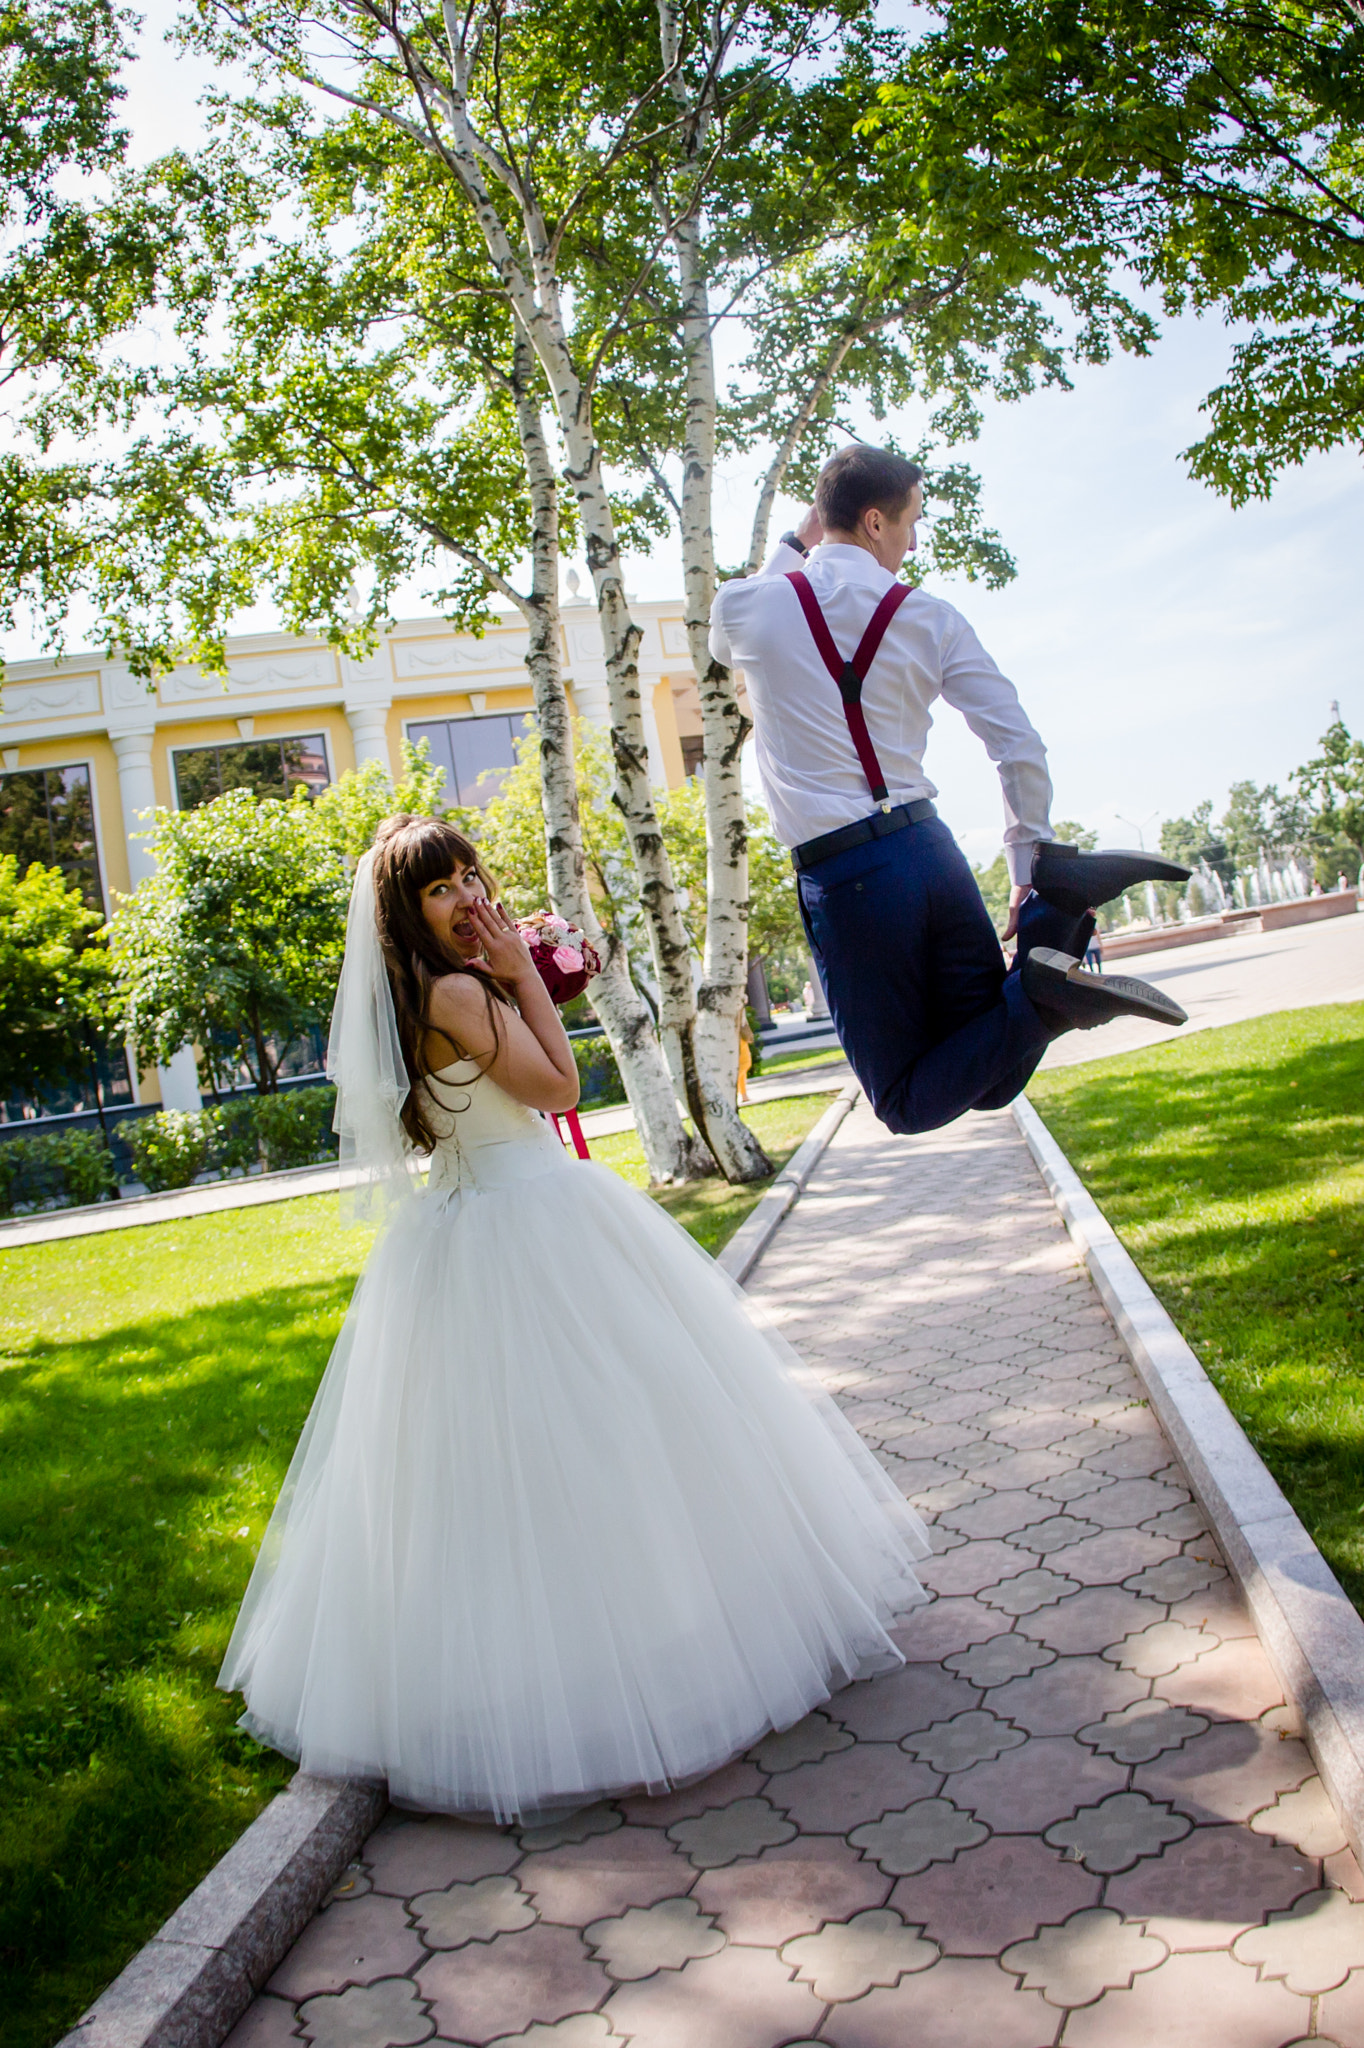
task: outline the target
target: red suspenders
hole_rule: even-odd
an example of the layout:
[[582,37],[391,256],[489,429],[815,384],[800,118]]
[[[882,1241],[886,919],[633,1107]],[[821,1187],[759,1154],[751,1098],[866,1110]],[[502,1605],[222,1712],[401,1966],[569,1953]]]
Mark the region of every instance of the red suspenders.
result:
[[850,734],[875,803],[889,811],[887,786],[867,727],[861,704],[863,684],[885,633],[900,604],[911,595],[910,585],[894,582],[880,600],[851,659],[845,661],[838,652],[812,586],[802,571],[786,572],[797,594],[818,650],[839,689]]

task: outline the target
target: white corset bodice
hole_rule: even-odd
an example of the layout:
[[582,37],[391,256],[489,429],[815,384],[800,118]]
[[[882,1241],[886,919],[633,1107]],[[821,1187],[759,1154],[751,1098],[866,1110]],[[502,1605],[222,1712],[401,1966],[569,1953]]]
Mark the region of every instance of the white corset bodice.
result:
[[427,1192],[507,1188],[570,1162],[550,1123],[540,1114],[515,1101],[472,1061],[457,1061],[431,1075],[425,1084],[439,1140],[431,1158]]

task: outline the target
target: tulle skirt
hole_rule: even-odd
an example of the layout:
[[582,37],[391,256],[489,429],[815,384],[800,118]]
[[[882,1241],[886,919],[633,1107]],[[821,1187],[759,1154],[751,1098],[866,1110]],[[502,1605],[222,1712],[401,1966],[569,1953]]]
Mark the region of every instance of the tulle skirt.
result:
[[786,1728],[847,1681],[903,1662],[886,1624],[924,1597],[911,1565],[929,1551],[924,1527],[787,1345],[760,1326],[745,1298],[667,1215],[601,1166],[559,1162],[510,1187],[428,1192],[378,1239],[347,1315],[269,1526],[218,1682],[246,1694],[245,1728],[315,1773],[386,1780],[392,1798],[420,1808],[509,1818],[630,1788],[663,1789],[713,1769],[774,1728]]

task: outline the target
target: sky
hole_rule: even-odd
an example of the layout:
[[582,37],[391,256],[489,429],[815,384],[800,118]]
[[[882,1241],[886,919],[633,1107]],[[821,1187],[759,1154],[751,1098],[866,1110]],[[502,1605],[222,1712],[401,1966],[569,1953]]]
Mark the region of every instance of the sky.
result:
[[[1002,593],[936,576],[928,587],[963,610],[1018,691],[1050,754],[1057,818],[1074,818],[1109,845],[1158,843],[1160,823],[1210,796],[1219,808],[1232,781],[1281,782],[1313,752],[1336,700],[1351,731],[1364,734],[1364,463],[1357,448],[1315,458],[1280,481],[1270,502],[1236,510],[1187,476],[1178,453],[1200,434],[1199,403],[1228,366],[1231,340],[1214,317],[1167,322],[1152,356],[1075,370],[1072,392],[1047,391],[1012,405],[986,403],[983,432],[965,456],[983,477],[983,511],[1015,558],[1019,575]],[[201,127],[195,103],[208,73],[164,44],[175,6],[150,0],[125,108],[138,160],[193,141]],[[943,707],[930,740],[926,768],[940,789],[939,809],[973,860],[988,861],[999,846],[1002,820],[996,774],[958,715]],[[716,478],[717,554],[724,561],[746,553],[755,471],[737,464]],[[675,545],[628,564],[627,585],[640,598],[672,598],[681,592]],[[891,423],[908,446],[918,439],[915,421]],[[796,509],[782,504],[774,533]],[[406,612],[426,609],[415,590]]]

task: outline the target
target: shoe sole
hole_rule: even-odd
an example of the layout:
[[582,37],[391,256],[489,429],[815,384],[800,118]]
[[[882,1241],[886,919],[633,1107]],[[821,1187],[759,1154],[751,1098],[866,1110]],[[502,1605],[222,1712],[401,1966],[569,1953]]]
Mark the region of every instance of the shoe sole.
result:
[[[1086,972],[1077,959],[1050,948],[1034,948],[1028,956],[1025,969],[1033,964],[1047,973],[1035,998],[1025,979],[1025,992],[1046,1005],[1048,992],[1060,993],[1052,979],[1062,981],[1069,996],[1080,995],[1082,1009],[1089,1013],[1094,1027],[1122,1015],[1133,1015],[1174,1027],[1188,1022],[1188,1012],[1158,989],[1136,978],[1119,975],[1099,975]],[[1070,1018],[1080,1028],[1092,1028],[1086,1018]],[[1053,981],[1053,992],[1048,990],[1046,982]]]

